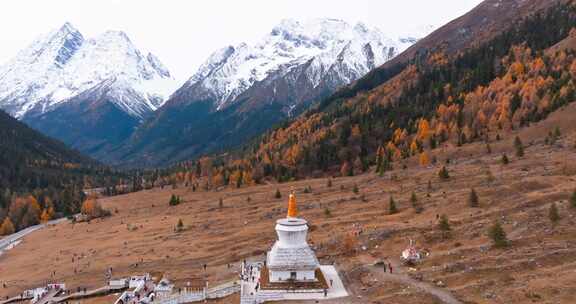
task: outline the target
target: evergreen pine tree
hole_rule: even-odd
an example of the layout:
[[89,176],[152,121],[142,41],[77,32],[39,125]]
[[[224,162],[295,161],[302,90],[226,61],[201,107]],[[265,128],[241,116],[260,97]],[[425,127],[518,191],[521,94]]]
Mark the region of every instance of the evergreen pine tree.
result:
[[392,165],[390,160],[389,157],[385,157],[382,164],[380,172],[381,177],[386,171],[391,170],[392,170]]
[[552,203],[549,209],[549,218],[553,224],[555,224],[560,220],[560,216],[558,210],[558,209],[555,203]]
[[169,205],[172,206],[176,206],[178,204],[178,200],[176,196],[173,194],[172,194],[170,199],[169,201]]
[[424,210],[418,201],[418,197],[416,197],[416,193],[413,191],[412,190],[412,194],[410,197],[410,203],[412,203],[412,209],[413,207],[415,212],[416,210],[416,213],[420,213]]
[[505,165],[509,164],[509,160],[507,156],[508,155],[504,153],[503,155],[502,153],[501,162],[504,166]]
[[184,225],[182,219],[179,219],[177,223],[176,230],[179,232],[183,230]]
[[516,136],[514,141],[514,145],[516,152],[516,156],[519,157],[523,157],[524,155],[524,148],[523,144],[521,140],[518,136]]
[[489,236],[492,240],[493,241],[493,245],[497,248],[502,248],[508,246],[508,240],[506,234],[501,225],[498,221],[496,221],[489,230]]
[[417,197],[415,193],[416,192],[412,192],[410,200],[413,205],[417,203],[418,201]]
[[396,214],[398,212],[395,201],[394,201],[393,197],[390,197],[389,204],[389,214]]
[[331,217],[331,212],[329,208],[327,207],[325,207],[324,210],[324,215],[327,217]]
[[477,194],[474,188],[472,188],[469,195],[469,203],[470,207],[471,207],[475,208],[479,206],[479,199]]
[[281,193],[279,189],[277,189],[275,194],[275,198],[280,199],[282,197]]
[[438,227],[442,232],[446,232],[451,231],[451,227],[447,216],[444,213],[440,218],[438,223]]

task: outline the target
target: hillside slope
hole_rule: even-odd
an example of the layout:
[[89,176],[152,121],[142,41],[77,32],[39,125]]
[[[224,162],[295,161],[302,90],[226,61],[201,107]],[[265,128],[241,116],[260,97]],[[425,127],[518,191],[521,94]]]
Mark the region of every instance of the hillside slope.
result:
[[472,49],[492,39],[499,34],[513,27],[515,23],[524,18],[537,14],[558,3],[571,3],[568,0],[485,0],[474,9],[462,16],[437,29],[391,60],[373,70],[365,76],[338,91],[322,102],[327,105],[334,100],[352,97],[360,92],[368,91],[384,83],[404,69],[407,64],[421,62],[431,53],[441,51],[451,55]]
[[[269,132],[239,153],[242,162],[239,170],[261,178],[266,175],[281,181],[324,173],[348,175],[366,171],[371,165],[377,165],[378,171],[384,172],[394,166],[401,166],[404,159],[418,154],[425,165],[431,161],[428,153],[439,148],[474,141],[492,142],[511,130],[523,127],[546,117],[549,113],[574,100],[573,52],[549,53],[544,52],[575,32],[571,30],[576,21],[576,9],[572,2],[559,1],[548,5],[546,9],[527,16],[520,10],[516,21],[507,23],[505,28],[492,38],[472,48],[455,53],[445,48],[440,48],[389,75],[389,80],[368,90],[350,89],[350,98],[337,94],[325,100],[316,108],[273,131]],[[238,161],[232,157],[228,164],[214,169],[222,173],[238,170]],[[371,73],[356,83],[378,83],[378,74]],[[541,3],[535,0],[522,3]]]
[[[105,208],[118,211],[111,217],[87,223],[63,223],[32,234],[18,246],[1,257],[3,280],[8,281],[8,288],[0,289],[0,297],[15,295],[50,279],[65,281],[70,288],[82,287],[95,288],[107,284],[101,274],[112,266],[115,276],[123,277],[145,273],[162,273],[179,284],[191,281],[197,282],[207,278],[212,286],[234,279],[243,259],[260,259],[276,238],[274,227],[276,219],[286,216],[287,193],[295,189],[300,215],[310,222],[310,241],[322,263],[335,263],[344,278],[351,296],[345,303],[362,304],[374,302],[409,304],[413,303],[432,304],[439,303],[434,296],[401,280],[405,276],[420,278],[422,282],[450,293],[463,303],[500,304],[523,304],[535,301],[565,304],[572,304],[575,296],[576,245],[573,236],[576,231],[576,211],[568,201],[574,192],[576,173],[576,126],[573,122],[576,104],[570,104],[540,122],[525,128],[492,145],[492,153],[487,152],[483,143],[473,143],[434,152],[440,163],[422,168],[414,156],[406,161],[407,168],[394,170],[382,176],[370,173],[349,177],[324,178],[239,188],[231,187],[212,191],[194,190],[182,183],[175,189],[159,188],[100,200]],[[432,254],[415,268],[402,266],[398,258],[412,238],[418,248],[425,248]],[[493,248],[487,234],[489,227],[499,220],[512,243],[506,249]],[[515,157],[513,140],[517,135],[526,141],[525,157]],[[394,275],[386,274],[373,263],[385,259],[394,264]],[[447,235],[438,228],[437,217],[440,213],[447,216],[451,230]],[[553,202],[557,205],[561,218],[555,225],[548,219],[548,210]],[[450,159],[450,178],[442,181],[437,174],[446,159]],[[544,137],[558,126],[562,134],[553,145],[546,144]],[[469,207],[468,200],[472,187],[479,195],[479,207]],[[171,194],[182,196],[183,204],[169,207]],[[389,214],[389,201],[392,196],[396,202],[398,213]],[[174,225],[181,219],[185,227],[182,232],[174,232]],[[510,156],[510,164],[501,165],[500,156],[505,153]],[[357,238],[349,238],[354,231],[363,231]],[[275,198],[276,188],[282,193],[282,198]],[[416,205],[410,201],[413,192],[417,200]],[[228,298],[219,303],[236,303]],[[71,258],[86,256],[71,263]],[[56,242],[61,250],[52,250]],[[207,271],[203,271],[202,264],[208,264]],[[414,206],[423,208],[418,213]]]
[[[46,219],[78,213],[84,196],[83,189],[87,187],[102,185],[107,183],[112,184],[122,175],[117,173],[57,141],[41,134],[0,110],[0,224],[9,217],[15,229],[19,230],[40,223],[42,212],[46,211]],[[0,231],[0,235],[5,232]]]
[[20,156],[22,159],[46,161],[78,163],[84,162],[89,163],[89,159],[76,151],[71,150],[62,143],[41,134],[13,118],[4,111],[0,111],[0,150],[7,164],[9,159],[13,163],[27,163],[23,161],[17,161]]

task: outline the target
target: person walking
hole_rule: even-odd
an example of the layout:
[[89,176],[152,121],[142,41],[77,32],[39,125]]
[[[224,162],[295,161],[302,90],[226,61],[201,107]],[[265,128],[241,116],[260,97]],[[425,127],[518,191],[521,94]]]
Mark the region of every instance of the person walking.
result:
[[393,272],[392,264],[390,263],[388,263],[389,271],[391,275]]

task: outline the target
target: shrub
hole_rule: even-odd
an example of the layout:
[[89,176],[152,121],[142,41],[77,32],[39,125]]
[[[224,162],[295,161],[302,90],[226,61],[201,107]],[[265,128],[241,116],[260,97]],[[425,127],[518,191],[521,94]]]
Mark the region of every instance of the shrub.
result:
[[440,218],[439,220],[438,227],[442,232],[447,232],[451,231],[451,227],[447,216],[444,213]]
[[332,180],[333,179],[328,179],[327,182],[327,186],[328,188],[332,187],[332,183],[333,185]]
[[443,166],[438,173],[439,178],[442,180],[446,180],[450,178],[449,172],[445,166]]
[[353,193],[357,194],[359,193],[359,189],[357,185],[358,184],[354,184],[353,189],[352,188]]
[[276,189],[275,196],[275,198],[280,199],[282,197],[281,193],[279,189]]
[[574,208],[576,208],[576,190],[574,190],[570,199],[571,205]]
[[331,210],[327,207],[325,207],[324,210],[324,215],[327,217],[331,217],[332,213],[331,215]]
[[507,238],[506,234],[500,223],[497,220],[490,228],[488,232],[488,234],[491,239],[495,248],[503,248],[507,246],[508,246],[509,242]]

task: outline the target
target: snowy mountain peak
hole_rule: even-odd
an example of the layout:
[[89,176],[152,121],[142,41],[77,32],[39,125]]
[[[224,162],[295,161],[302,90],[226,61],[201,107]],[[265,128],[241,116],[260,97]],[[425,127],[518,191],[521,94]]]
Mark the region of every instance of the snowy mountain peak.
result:
[[[145,100],[147,108],[154,110],[161,105],[174,88],[175,82],[170,73],[157,57],[150,53],[145,56],[132,42],[126,33],[119,31],[107,31],[94,38],[87,39],[71,24],[67,22],[55,31],[41,37],[0,68],[0,107],[19,119],[26,115],[39,115],[62,104],[71,98],[109,79],[118,79],[116,88],[123,84],[133,97],[135,91],[143,97],[134,99],[134,108],[143,108],[138,104]],[[125,101],[122,106],[123,109],[130,105]],[[131,114],[142,111],[125,111]]]
[[170,72],[163,64],[159,59],[158,57],[151,53],[148,53],[147,58],[148,61],[153,68],[161,75],[166,78],[171,78],[171,76]]
[[79,33],[79,31],[69,22],[65,22],[59,29],[58,32]]
[[[219,110],[229,105],[240,95],[256,83],[288,75],[300,67],[312,90],[316,90],[327,81],[331,82],[330,87],[339,86],[350,82],[362,76],[370,70],[390,59],[415,42],[410,40],[392,39],[386,36],[379,30],[360,23],[353,25],[338,19],[314,19],[303,21],[284,19],[259,41],[253,44],[242,43],[236,46],[228,46],[213,53],[181,89],[188,91],[192,99],[203,100],[210,99],[214,101],[214,109]],[[295,81],[300,78],[293,76]]]
[[92,39],[102,47],[124,48],[128,51],[132,51],[136,49],[132,42],[126,33],[122,31],[114,30],[109,30]]

